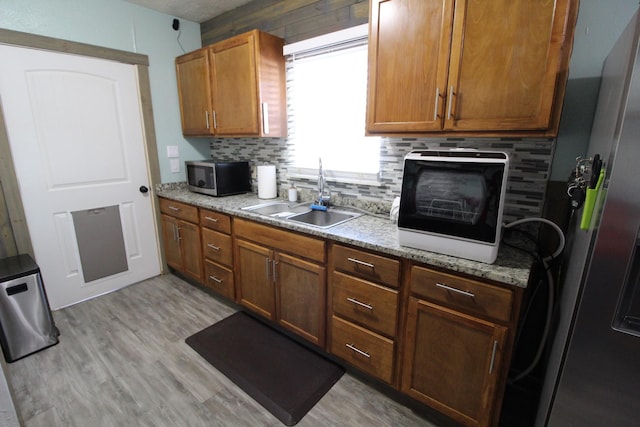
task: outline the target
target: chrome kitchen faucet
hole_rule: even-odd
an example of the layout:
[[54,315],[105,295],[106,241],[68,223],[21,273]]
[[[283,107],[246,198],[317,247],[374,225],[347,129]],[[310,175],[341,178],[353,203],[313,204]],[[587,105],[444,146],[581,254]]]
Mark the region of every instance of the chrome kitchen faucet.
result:
[[[326,185],[326,181],[322,165],[321,157],[319,157],[319,163],[318,186],[318,196],[317,205],[322,206],[328,206],[330,202],[331,192],[330,188]],[[325,186],[327,187],[328,195],[325,195]]]

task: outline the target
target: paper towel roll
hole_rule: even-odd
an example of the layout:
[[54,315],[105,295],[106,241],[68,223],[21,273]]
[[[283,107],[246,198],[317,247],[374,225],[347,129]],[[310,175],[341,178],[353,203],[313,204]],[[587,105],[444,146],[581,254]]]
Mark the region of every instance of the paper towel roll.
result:
[[258,190],[258,197],[262,199],[271,199],[277,197],[276,170],[275,165],[259,165],[257,168]]

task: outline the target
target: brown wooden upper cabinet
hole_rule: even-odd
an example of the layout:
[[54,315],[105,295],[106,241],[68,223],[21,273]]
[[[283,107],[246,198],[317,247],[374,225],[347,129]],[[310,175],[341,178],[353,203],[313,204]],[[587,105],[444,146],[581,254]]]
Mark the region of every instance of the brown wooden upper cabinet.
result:
[[369,79],[366,129],[369,134],[429,134],[465,136],[556,136],[568,72],[568,67],[579,0],[493,0],[489,1],[467,0],[370,0]]
[[212,136],[239,137],[246,136],[279,137],[286,136],[285,62],[282,49],[285,40],[257,30],[253,30],[189,53],[176,58],[176,68],[183,134],[187,136]]

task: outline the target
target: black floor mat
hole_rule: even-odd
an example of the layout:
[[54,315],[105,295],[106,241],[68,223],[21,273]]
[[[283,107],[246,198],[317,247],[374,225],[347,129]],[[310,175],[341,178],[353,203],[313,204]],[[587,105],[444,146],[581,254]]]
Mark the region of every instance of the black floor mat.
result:
[[291,426],[296,424],[322,397],[344,373],[344,368],[310,350],[242,312],[238,312],[187,338],[186,343],[226,376],[286,425]]

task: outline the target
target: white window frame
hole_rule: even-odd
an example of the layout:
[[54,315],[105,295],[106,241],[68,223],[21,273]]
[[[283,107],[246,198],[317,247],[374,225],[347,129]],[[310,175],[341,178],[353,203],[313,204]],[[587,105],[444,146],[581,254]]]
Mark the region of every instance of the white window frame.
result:
[[[326,50],[331,52],[332,46],[340,47],[364,41],[366,43],[368,36],[368,24],[365,24],[357,26],[297,42],[285,45],[283,48],[283,54],[287,57],[294,57],[300,55],[308,54],[309,52]],[[325,176],[328,181],[362,185],[377,186],[382,185],[380,169],[377,173],[366,173],[325,170]],[[318,173],[318,169],[310,168],[303,168],[292,165],[288,167],[288,178],[309,179],[316,180]]]

